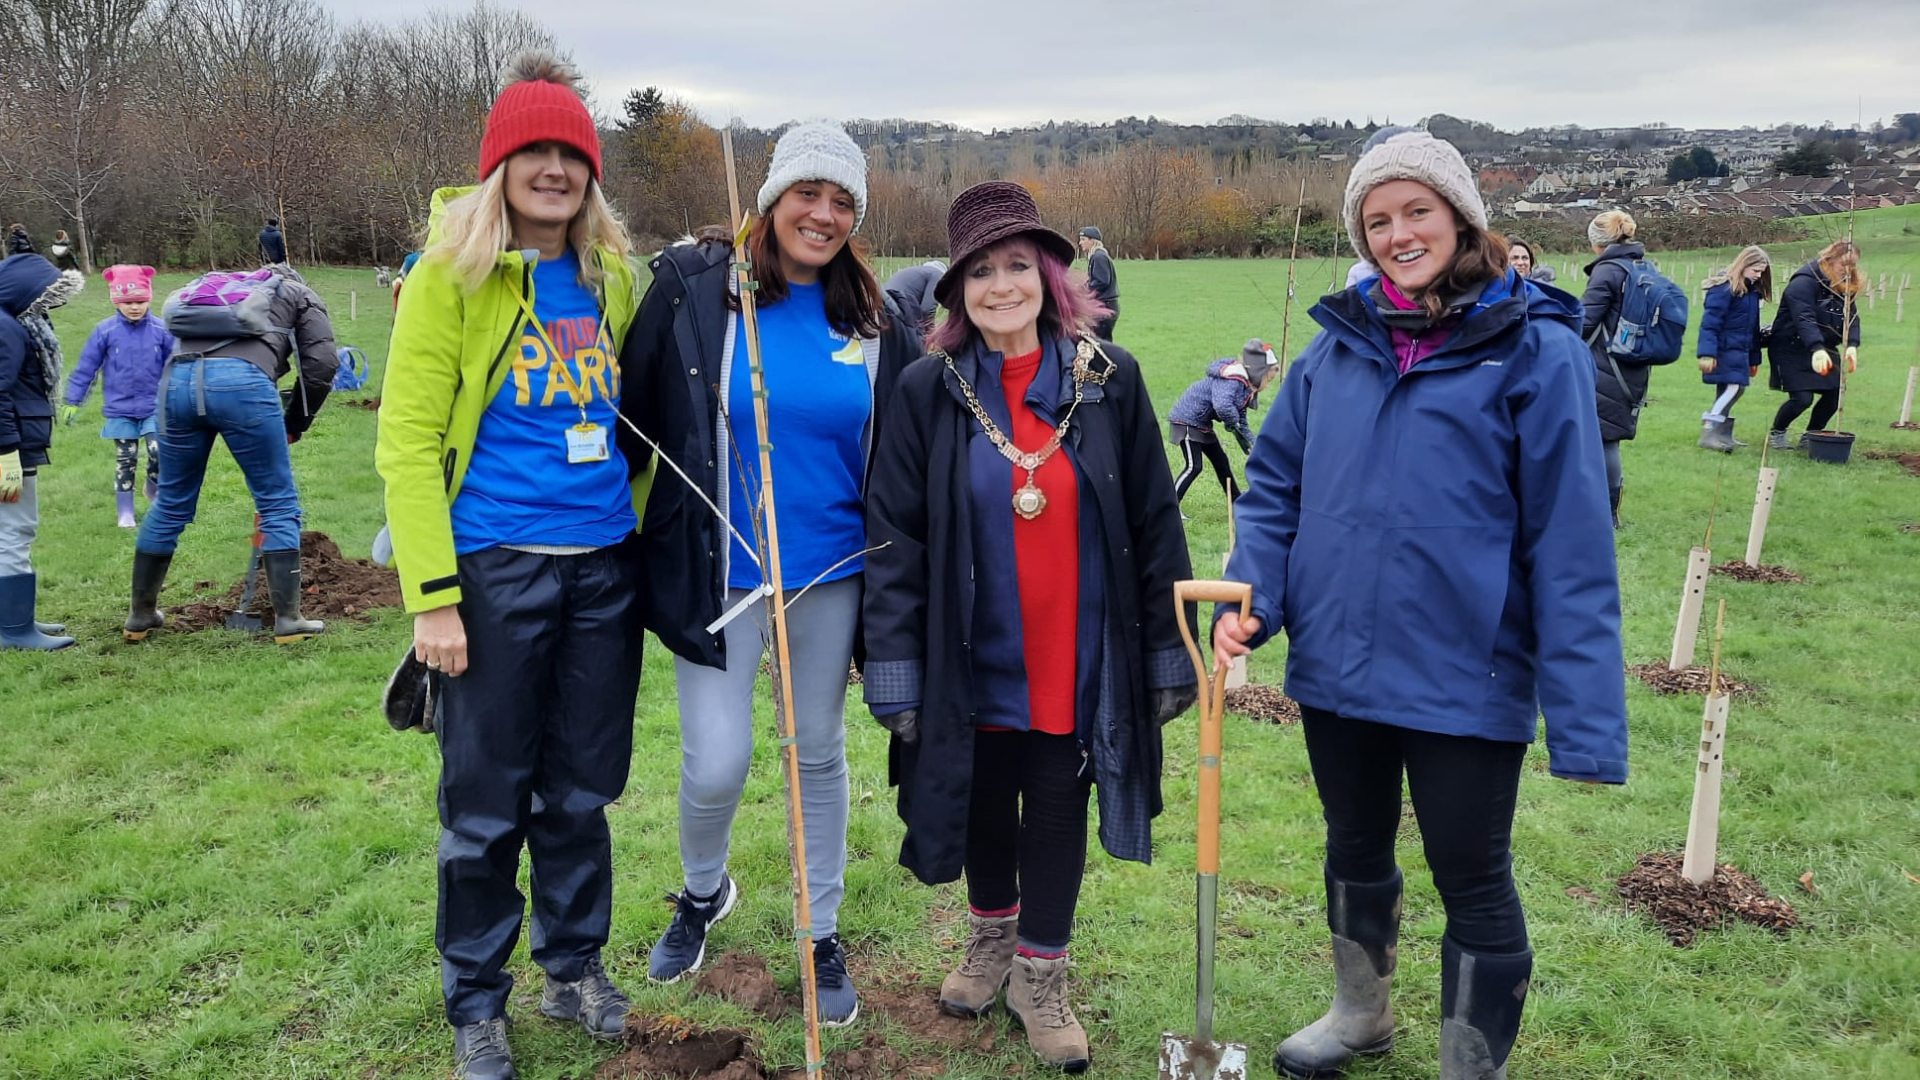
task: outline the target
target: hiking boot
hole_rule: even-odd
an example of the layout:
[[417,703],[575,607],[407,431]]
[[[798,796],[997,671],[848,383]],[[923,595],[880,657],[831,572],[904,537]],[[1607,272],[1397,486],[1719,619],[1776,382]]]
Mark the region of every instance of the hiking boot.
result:
[[1507,1058],[1515,1042],[1529,986],[1533,957],[1529,949],[1513,953],[1475,953],[1458,947],[1449,936],[1442,939],[1442,1000],[1443,1022],[1440,1037],[1440,1080],[1505,1080]]
[[1389,995],[1397,960],[1397,943],[1401,911],[1402,878],[1397,870],[1391,878],[1375,883],[1348,882],[1327,873],[1328,925],[1331,932],[1336,990],[1331,1008],[1323,1017],[1285,1039],[1272,1060],[1279,1075],[1301,1079],[1337,1076],[1356,1056],[1385,1054],[1393,1047],[1394,1019]]
[[455,1035],[455,1059],[454,1080],[516,1080],[517,1075],[512,1062],[507,1037],[507,1021],[503,1016],[456,1027]]
[[1007,1009],[1014,1022],[1025,1030],[1030,1047],[1043,1063],[1074,1073],[1084,1072],[1090,1063],[1087,1035],[1070,1008],[1067,998],[1069,962],[1065,956],[1047,958],[1023,956],[1015,953],[1006,998]]
[[547,977],[540,1004],[541,1013],[551,1019],[578,1022],[592,1038],[605,1041],[618,1040],[623,1033],[631,1002],[606,974],[600,958],[596,956],[586,961],[581,977],[577,981],[563,982]]
[[319,620],[306,620],[301,617],[300,552],[296,549],[261,552],[261,560],[274,613],[273,635],[276,644],[289,644],[305,640],[323,632],[326,624]]
[[172,559],[172,554],[157,554],[136,549],[133,560],[130,614],[123,626],[123,637],[128,641],[141,641],[154,629],[164,625],[166,615],[157,608],[157,599]]
[[859,1011],[857,994],[847,970],[846,957],[839,935],[835,933],[814,942],[815,999],[819,1023],[823,1026],[837,1028],[849,1026],[857,1019]]
[[1793,445],[1789,444],[1786,431],[1781,430],[1771,430],[1768,435],[1768,440],[1767,444],[1770,449],[1784,451],[1791,451],[1797,449],[1797,439]]
[[1731,436],[1731,421],[1723,418],[1708,418],[1702,420],[1702,432],[1697,444],[1700,448],[1730,453],[1736,448]]
[[969,932],[961,965],[943,979],[938,998],[939,1009],[947,1014],[964,1018],[975,1018],[991,1012],[998,996],[1008,981],[1017,942],[1017,914],[999,917],[983,917],[969,911],[968,917]]
[[138,523],[135,514],[135,498],[132,490],[116,492],[117,527],[129,529],[137,528]]
[[76,644],[72,637],[51,635],[41,630],[34,618],[37,592],[37,575],[32,573],[0,577],[0,650],[56,651]]
[[707,900],[697,900],[684,890],[677,894],[667,894],[666,899],[676,905],[676,911],[668,929],[651,950],[648,977],[653,982],[670,983],[697,969],[703,961],[709,928],[733,911],[738,897],[736,884],[729,874],[724,876],[719,892]]

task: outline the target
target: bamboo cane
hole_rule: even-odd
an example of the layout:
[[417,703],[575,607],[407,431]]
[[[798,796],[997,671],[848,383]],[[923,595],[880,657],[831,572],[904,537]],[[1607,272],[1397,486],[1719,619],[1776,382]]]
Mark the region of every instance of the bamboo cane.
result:
[[[1302,174],[1296,206],[1296,214],[1289,257],[1289,268],[1280,349],[1278,356],[1279,376],[1284,381],[1289,354],[1288,347],[1291,309],[1294,300],[1295,286],[1295,269],[1304,203],[1306,176]],[[1244,683],[1244,664],[1241,677]]]
[[792,671],[776,517],[767,394],[759,342],[752,267],[742,244],[748,220],[741,210],[730,125],[721,132],[731,218],[740,225],[735,238],[735,265],[753,397],[761,487],[760,500],[763,527],[756,539],[770,592],[767,602],[776,662],[772,669],[776,703],[776,725],[785,781],[788,847],[794,885],[794,936],[799,954],[808,1074],[820,1072],[822,1060],[811,929],[810,891],[805,856],[805,838],[797,749],[793,724]]
[[1709,689],[1704,707],[1695,787],[1687,839],[1683,857],[1682,876],[1695,885],[1703,885],[1712,878],[1715,868],[1726,724],[1731,699],[1721,689],[1719,678],[1721,646],[1724,630],[1725,600],[1720,600],[1718,607],[1716,633],[1709,677]]

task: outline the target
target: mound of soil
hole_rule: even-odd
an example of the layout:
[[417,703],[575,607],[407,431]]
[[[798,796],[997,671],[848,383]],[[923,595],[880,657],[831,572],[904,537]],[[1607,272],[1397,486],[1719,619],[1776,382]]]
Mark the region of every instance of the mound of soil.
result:
[[1711,573],[1729,576],[1738,581],[1765,583],[1797,583],[1805,580],[1802,576],[1783,567],[1764,564],[1754,567],[1737,559],[1711,566]]
[[[363,559],[346,559],[335,544],[324,532],[306,531],[301,535],[302,615],[309,618],[334,619],[354,618],[364,621],[370,609],[401,606],[402,600],[397,572]],[[193,632],[222,626],[229,614],[239,607],[245,584],[244,577],[218,599],[163,607],[168,616],[166,628],[182,632]],[[272,610],[263,574],[256,582],[255,593],[247,610],[271,624]]]
[[634,1080],[663,1077],[716,1080],[765,1080],[765,1075],[752,1051],[747,1033],[732,1029],[703,1030],[672,1017],[653,1018],[629,1015],[621,1053],[603,1063],[594,1071],[594,1080]]
[[1250,719],[1284,725],[1299,723],[1301,716],[1298,705],[1284,695],[1280,688],[1250,683],[1244,687],[1228,690],[1225,694],[1225,711]]
[[[1708,668],[1696,665],[1672,672],[1665,663],[1628,665],[1627,671],[1658,693],[1669,695],[1707,695],[1711,673]],[[1755,688],[1732,677],[1722,670],[1719,677],[1722,690],[1730,696],[1736,698],[1751,696],[1756,692]]]
[[715,996],[740,1006],[765,1018],[774,1019],[799,1010],[799,1004],[781,995],[764,959],[754,954],[730,950],[700,974],[693,986],[693,993]]
[[1920,453],[1902,453],[1894,451],[1876,450],[1869,450],[1864,452],[1867,458],[1875,460],[1890,460],[1895,462],[1912,475],[1920,476]]
[[1712,878],[1704,885],[1695,885],[1682,877],[1683,855],[1679,851],[1641,855],[1633,870],[1617,880],[1616,889],[1629,908],[1648,916],[1662,928],[1674,946],[1690,947],[1698,933],[1735,919],[1781,933],[1799,926],[1798,915],[1786,901],[1770,897],[1763,885],[1730,864],[1716,865]]

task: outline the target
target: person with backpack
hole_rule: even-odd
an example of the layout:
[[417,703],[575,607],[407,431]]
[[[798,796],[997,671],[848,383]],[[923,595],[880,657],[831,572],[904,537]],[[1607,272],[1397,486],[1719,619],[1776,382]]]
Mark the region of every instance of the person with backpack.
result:
[[1174,405],[1169,416],[1169,440],[1181,448],[1182,467],[1175,480],[1176,499],[1181,501],[1199,475],[1202,457],[1211,465],[1230,503],[1241,495],[1232,466],[1212,426],[1216,420],[1237,440],[1243,453],[1251,449],[1252,435],[1247,419],[1257,395],[1278,371],[1278,362],[1262,340],[1248,340],[1238,358],[1221,358],[1210,363],[1203,378],[1190,385]]
[[[134,553],[129,614],[122,631],[127,641],[141,641],[166,621],[156,603],[181,535],[194,518],[215,438],[223,439],[246,480],[258,517],[261,565],[274,611],[273,633],[276,644],[296,643],[324,631],[324,623],[301,617],[300,507],[288,449],[304,435],[329,393],[338,364],[333,327],[324,302],[297,274],[263,269],[244,273],[212,273],[193,280],[166,300],[161,317],[178,342],[159,377],[157,430],[160,454],[160,487],[139,530]],[[275,384],[292,370],[297,379],[284,404]]]
[[1595,260],[1584,267],[1589,281],[1582,297],[1583,329],[1593,360],[1597,407],[1614,527],[1619,527],[1619,510],[1624,483],[1619,443],[1635,438],[1639,415],[1645,404],[1652,367],[1675,362],[1682,351],[1686,319],[1685,295],[1644,259],[1644,246],[1633,240],[1637,224],[1626,211],[1614,210],[1597,214],[1587,229]]
[[287,249],[284,235],[276,218],[267,218],[264,226],[258,235],[258,246],[261,263],[265,266],[276,266],[285,265],[288,261]]
[[1286,694],[1300,704],[1306,752],[1326,821],[1325,883],[1335,989],[1329,1012],[1281,1042],[1273,1062],[1283,1077],[1331,1077],[1359,1056],[1388,1053],[1395,1043],[1393,994],[1404,882],[1394,854],[1407,790],[1445,921],[1439,944],[1439,1080],[1501,1079],[1519,1030],[1534,961],[1514,872],[1513,834],[1522,770],[1544,714],[1548,771],[1563,780],[1616,785],[1626,780],[1628,740],[1619,595],[1590,365],[1573,297],[1511,271],[1469,166],[1450,144],[1419,131],[1393,136],[1357,161],[1346,186],[1342,214],[1355,248],[1369,250],[1382,278],[1322,299],[1310,313],[1323,329],[1291,367],[1247,461],[1248,490],[1233,508],[1239,537],[1225,576],[1252,585],[1251,611],[1221,605],[1212,634],[1216,660],[1245,654],[1286,630]]
[[73,424],[97,374],[102,382],[104,423],[99,436],[113,441],[115,448],[115,488],[118,527],[135,529],[135,477],[142,443],[147,453],[145,496],[150,507],[158,496],[159,470],[156,405],[159,377],[177,343],[162,321],[149,315],[154,267],[122,264],[109,267],[103,273],[116,314],[100,322],[91,333],[65,389],[64,402],[60,410],[63,425]]
[[1710,276],[1701,283],[1705,293],[1696,349],[1703,382],[1713,387],[1716,395],[1709,410],[1703,415],[1699,447],[1728,453],[1747,444],[1734,438],[1732,410],[1762,363],[1762,328],[1759,306],[1772,298],[1771,260],[1762,247],[1750,246],[1743,249],[1726,269]]
[[1859,266],[1860,250],[1854,242],[1842,239],[1828,244],[1815,259],[1796,269],[1783,291],[1768,345],[1773,363],[1769,386],[1789,394],[1775,414],[1768,437],[1770,449],[1797,450],[1801,440],[1788,441],[1788,427],[1811,407],[1807,431],[1824,431],[1838,410],[1842,362],[1849,374],[1857,370],[1857,351],[1861,338],[1857,298],[1864,279]]
[[50,463],[55,396],[61,380],[61,347],[47,314],[80,292],[85,280],[78,271],[61,272],[38,254],[26,253],[0,260],[0,650],[54,651],[75,644],[61,626],[36,620],[37,578],[30,555],[39,527],[37,473]]
[[644,636],[634,529],[652,477],[613,437],[619,408],[635,386],[616,357],[635,315],[629,239],[600,186],[603,148],[572,67],[544,48],[513,56],[480,138],[478,187],[442,189],[434,194],[425,252],[412,267],[394,323],[375,451],[404,601],[415,622],[411,657],[425,667],[439,704],[438,949],[445,1018],[453,1030],[454,1076],[463,1080],[510,1080],[514,1075],[506,1015],[515,980],[506,967],[528,915],[518,879],[523,847],[531,866],[531,958],[545,976],[538,1011],[600,1040],[620,1039],[631,1002],[607,974],[604,957],[611,936],[614,866],[607,812],[628,781]]
[[20,223],[13,223],[8,227],[7,246],[7,255],[28,254],[37,254],[36,249],[25,226]]

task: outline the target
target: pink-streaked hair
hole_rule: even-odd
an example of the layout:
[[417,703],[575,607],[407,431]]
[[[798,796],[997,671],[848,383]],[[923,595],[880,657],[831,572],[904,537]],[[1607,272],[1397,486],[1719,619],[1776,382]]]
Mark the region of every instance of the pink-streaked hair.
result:
[[966,313],[964,298],[964,278],[979,261],[1016,240],[1027,239],[1037,256],[1037,263],[1043,284],[1043,304],[1040,320],[1044,331],[1056,336],[1076,339],[1090,331],[1094,323],[1110,314],[1109,310],[1092,295],[1085,283],[1070,276],[1066,265],[1042,245],[1035,243],[1024,234],[1016,234],[999,241],[978,252],[955,271],[963,277],[954,304],[948,310],[948,317],[927,336],[926,346],[953,354],[966,347],[977,332]]

